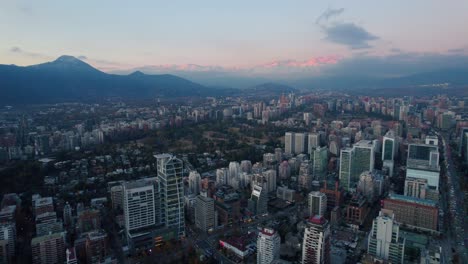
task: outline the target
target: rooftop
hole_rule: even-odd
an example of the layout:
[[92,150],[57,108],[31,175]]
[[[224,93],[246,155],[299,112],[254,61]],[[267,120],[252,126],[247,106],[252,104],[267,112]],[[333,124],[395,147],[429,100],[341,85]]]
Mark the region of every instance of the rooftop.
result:
[[402,201],[407,202],[416,203],[428,206],[433,206],[434,208],[437,204],[437,203],[431,200],[417,198],[415,197],[401,195],[395,194],[390,194],[389,197],[389,199]]

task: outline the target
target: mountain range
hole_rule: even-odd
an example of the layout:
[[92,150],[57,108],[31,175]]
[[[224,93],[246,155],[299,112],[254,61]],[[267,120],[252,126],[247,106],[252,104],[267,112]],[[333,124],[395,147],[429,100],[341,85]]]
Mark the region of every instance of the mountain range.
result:
[[[273,82],[265,78],[251,78],[243,81],[241,76],[231,75],[226,79],[219,75],[219,84],[215,86],[207,86],[170,74],[146,74],[140,71],[135,71],[129,74],[111,74],[103,72],[74,57],[64,55],[53,61],[31,66],[0,65],[0,103],[11,104],[44,103],[79,101],[97,101],[108,98],[143,99],[150,99],[158,97],[182,97],[231,95],[241,93],[248,96],[264,96],[269,94],[274,95],[291,92],[297,92],[296,87],[302,90],[319,89],[337,89],[351,91],[358,94],[395,96],[409,94],[416,95],[420,94],[424,95],[442,93],[468,96],[468,69],[443,69],[436,71],[389,78],[378,78],[367,76],[320,76],[291,80],[277,80]],[[234,84],[240,82],[244,82],[243,87]],[[209,71],[203,74],[209,75]],[[450,85],[438,85],[446,83]]]
[[105,73],[74,57],[64,55],[54,61],[36,65],[22,67],[13,65],[0,65],[0,101],[6,103],[31,103],[99,100],[104,98],[115,97],[135,98],[176,97],[217,95],[225,91],[221,89],[210,88],[170,74],[150,75],[137,71],[127,75],[121,75]]

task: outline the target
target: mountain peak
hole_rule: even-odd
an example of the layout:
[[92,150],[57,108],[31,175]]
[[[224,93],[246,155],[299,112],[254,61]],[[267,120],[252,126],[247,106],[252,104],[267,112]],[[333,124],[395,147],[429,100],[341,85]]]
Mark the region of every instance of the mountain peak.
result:
[[129,76],[144,76],[146,75],[142,72],[138,70],[136,71],[132,72],[134,73],[129,74]]
[[67,55],[63,55],[59,57],[53,62],[70,63],[82,62],[82,61],[73,56]]

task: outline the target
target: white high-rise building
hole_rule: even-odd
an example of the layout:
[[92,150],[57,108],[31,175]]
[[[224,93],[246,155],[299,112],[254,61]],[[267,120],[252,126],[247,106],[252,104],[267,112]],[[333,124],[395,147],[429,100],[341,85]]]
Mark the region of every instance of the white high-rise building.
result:
[[[155,178],[147,178],[149,179],[144,179],[123,183],[124,205],[125,230],[129,242],[132,246],[133,241],[137,240],[142,236],[147,235],[160,221],[159,195],[158,190],[157,183]],[[141,230],[146,230],[146,232],[142,232]]]
[[280,255],[280,247],[281,239],[278,233],[274,230],[270,228],[264,228],[259,234],[257,238],[257,264],[271,264],[274,260],[279,259]]
[[306,153],[306,149],[307,135],[306,133],[295,133],[295,137],[294,144],[295,142],[294,153],[297,154]]
[[195,203],[195,221],[196,227],[200,229],[201,230],[206,232],[215,227],[215,218],[214,201],[212,198],[203,196],[199,194],[196,198]]
[[393,211],[389,210],[382,209],[380,212],[378,217],[374,219],[372,229],[368,237],[368,252],[369,254],[390,262],[393,263],[403,263],[404,255],[405,239],[399,236],[399,224],[394,220],[394,216]]
[[235,181],[238,181],[241,171],[240,165],[238,162],[234,161],[235,162],[230,162],[229,165],[228,184],[232,186],[233,186]]
[[183,171],[183,161],[169,154],[160,154],[155,156],[157,160],[157,171],[161,197],[161,222],[164,223],[167,228],[174,228],[176,231],[179,237],[185,236],[184,203],[182,169]]
[[318,147],[320,147],[320,134],[316,133],[309,133],[308,136],[308,153],[310,154],[312,150],[313,150]]
[[294,154],[295,152],[295,133],[293,132],[286,132],[285,135],[285,153],[288,154]]
[[276,191],[277,185],[277,175],[276,170],[268,170],[262,173],[266,181],[267,187],[268,192],[271,192]]
[[189,193],[194,195],[198,195],[200,193],[201,189],[201,178],[200,174],[196,171],[191,171],[189,174],[188,180],[189,186]]
[[325,216],[326,211],[327,207],[327,198],[326,194],[318,191],[314,191],[309,193],[308,198],[309,216],[312,217],[316,215],[323,216]]
[[315,216],[310,218],[304,231],[304,235],[302,249],[302,259],[301,263],[306,264],[331,264],[330,251],[331,251],[330,232],[330,226],[328,222],[324,217],[320,216]]

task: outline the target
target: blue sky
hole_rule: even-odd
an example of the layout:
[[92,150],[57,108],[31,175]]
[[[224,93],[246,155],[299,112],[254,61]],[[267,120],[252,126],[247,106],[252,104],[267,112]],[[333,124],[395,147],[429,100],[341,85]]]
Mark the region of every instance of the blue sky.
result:
[[424,1],[420,0],[366,1],[158,1],[110,1],[106,0],[92,1],[16,1],[0,0],[0,64],[28,65],[51,60],[63,54],[79,56],[91,64],[106,71],[134,68],[142,66],[157,66],[159,70],[171,69],[178,65],[194,64],[209,67],[217,66],[227,69],[250,68],[279,62],[282,67],[302,67],[317,58],[323,58],[319,64],[333,64],[359,57],[392,57],[396,54],[411,54],[420,58],[427,54],[431,56],[466,56],[468,49],[468,1]]

